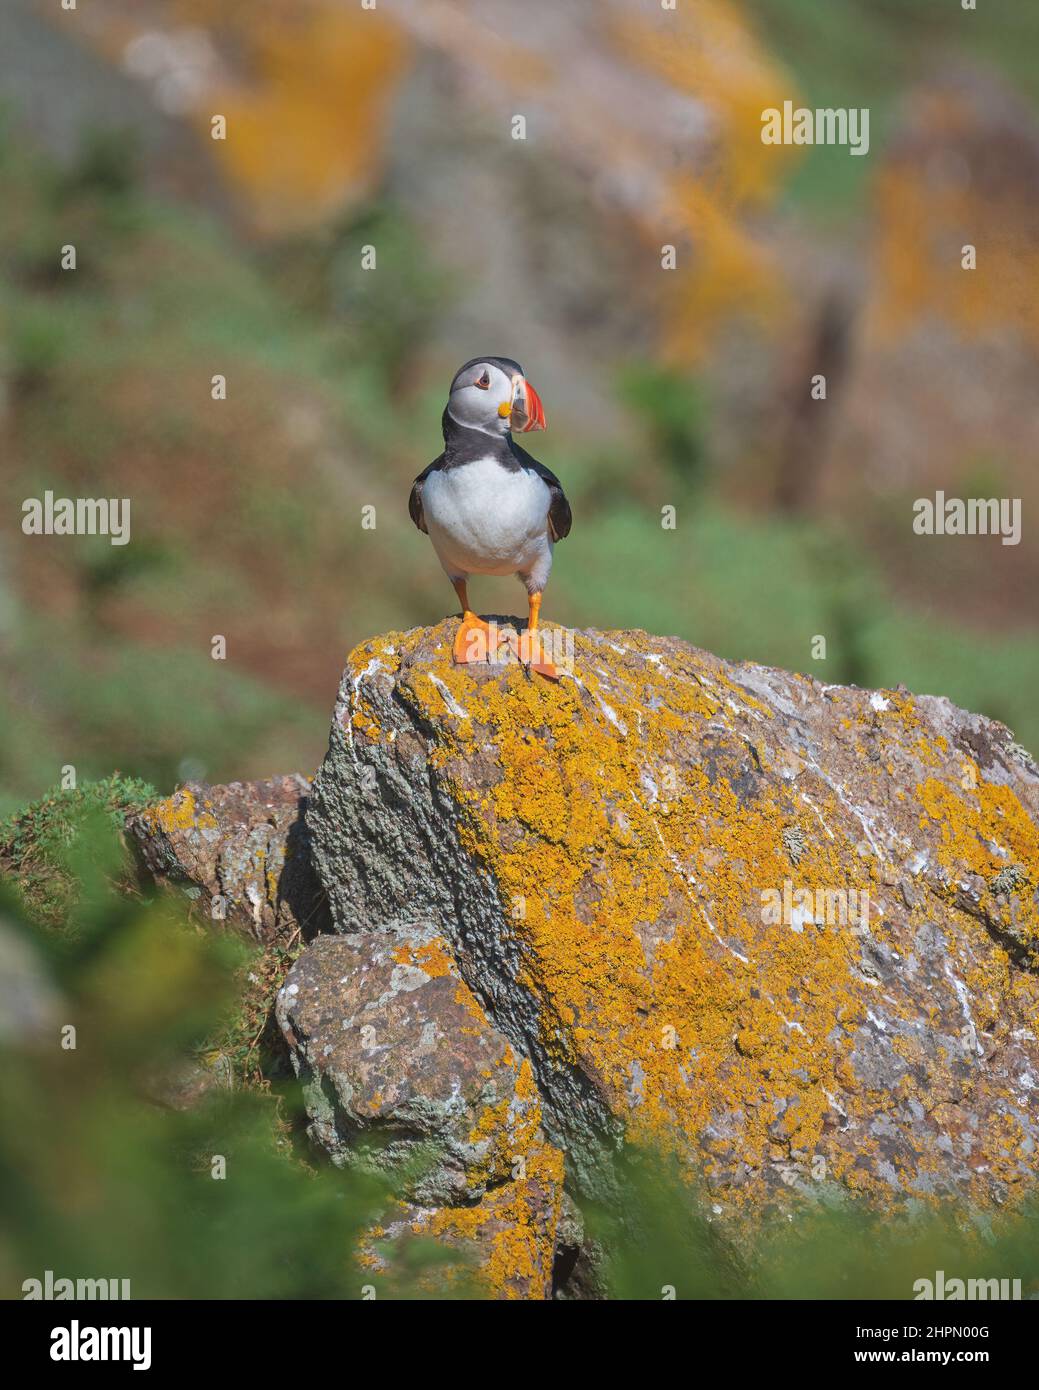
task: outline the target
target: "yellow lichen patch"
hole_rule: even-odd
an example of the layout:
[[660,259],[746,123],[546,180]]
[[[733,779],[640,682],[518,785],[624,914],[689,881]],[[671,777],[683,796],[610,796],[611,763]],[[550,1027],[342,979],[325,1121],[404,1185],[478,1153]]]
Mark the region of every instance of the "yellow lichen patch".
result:
[[996,1175],[1009,1183],[1020,1182],[1023,1168],[1026,1172],[1033,1166],[1026,1133],[1019,1119],[1012,1113],[1006,1112],[996,1119],[996,1131],[987,1156],[990,1164]]
[[[1015,194],[1000,193],[998,184],[983,193],[976,178],[934,181],[922,179],[916,160],[896,160],[880,171],[875,185],[879,225],[878,272],[866,322],[866,333],[883,341],[901,336],[914,324],[932,317],[949,321],[965,336],[976,339],[1013,329],[1033,345],[1039,342],[1039,307],[1029,290],[1039,269],[1039,256],[1029,221],[1033,214]],[[971,112],[955,93],[942,93],[929,99],[929,123],[932,131],[962,136]],[[974,271],[963,273],[960,228],[971,227],[971,243],[986,248]],[[948,243],[952,254],[934,255],[935,246]]]
[[183,788],[164,800],[141,813],[153,829],[163,830],[168,833],[181,830],[216,828],[218,823],[212,812],[206,809],[198,810],[193,793],[188,788]]
[[370,716],[370,712],[363,707],[359,707],[354,712],[351,718],[351,725],[356,732],[363,733],[374,741],[378,740],[380,733],[379,724]]
[[890,707],[880,713],[889,720],[895,719],[901,723],[907,733],[916,734],[923,731],[923,725],[913,697],[900,691],[888,691],[883,693]]
[[478,1261],[476,1278],[492,1297],[508,1299],[543,1298],[549,1293],[556,1227],[563,1180],[563,1156],[556,1148],[542,1141],[525,1155],[525,1176],[494,1187],[475,1205],[443,1208],[413,1224],[414,1235],[425,1234],[472,1251]]
[[745,215],[769,200],[799,152],[791,147],[768,147],[761,142],[761,112],[790,94],[790,79],[771,64],[744,15],[725,0],[701,0],[694,11],[670,13],[666,27],[646,23],[643,16],[618,10],[604,18],[606,30],[617,47],[677,91],[690,96],[708,111],[718,155],[710,172],[691,177],[681,170],[666,181],[661,197],[647,206],[652,215],[642,219],[646,238],[658,249],[661,212],[679,236],[694,239],[697,253],[680,273],[664,307],[669,350],[677,357],[699,357],[710,347],[712,325],[731,315],[735,306],[773,323],[785,297],[780,273],[765,249],[744,226]]
[[[470,1015],[477,1026],[472,1030],[466,1030],[475,1033],[482,1032],[486,1025],[486,1016],[473,994],[464,981],[459,980],[454,998],[454,1002],[464,1007]],[[507,1055],[511,1056],[511,1051]]]
[[243,47],[253,80],[210,91],[198,116],[208,138],[211,112],[219,112],[227,118],[228,138],[211,142],[215,155],[225,161],[234,183],[243,191],[256,224],[266,231],[282,231],[311,223],[342,206],[347,197],[365,189],[378,172],[383,146],[380,133],[388,128],[384,116],[409,47],[399,28],[378,14],[303,0],[290,7],[265,6],[236,29],[235,41]]
[[1020,861],[1039,871],[1039,830],[1009,786],[980,781],[973,790],[956,791],[933,777],[917,788],[917,796],[928,817],[939,825],[945,852],[941,859],[948,868],[962,870],[964,865],[972,872],[984,875],[1001,868],[1011,860]]
[[921,734],[917,739],[914,745],[914,751],[920,762],[927,766],[938,767],[944,764],[948,753],[948,744],[946,739],[940,735],[930,739]]
[[398,633],[391,633],[385,636],[362,643],[350,652],[347,659],[347,667],[351,677],[350,685],[351,691],[349,709],[344,717],[347,724],[347,736],[351,738],[357,733],[362,733],[373,742],[378,742],[383,734],[373,706],[364,689],[364,676],[375,671],[384,671],[390,675],[395,674],[399,666],[399,641],[402,635]]
[[[1039,944],[1039,914],[1035,902],[1035,887],[1039,882],[1039,830],[1010,786],[979,781],[972,790],[954,790],[935,777],[917,787],[917,796],[922,809],[921,824],[936,824],[940,837],[939,859],[950,878],[950,892],[955,891],[956,880],[969,873],[984,878],[990,894],[989,910],[994,914],[1007,916],[1016,938],[1026,944]],[[1020,871],[1020,884],[1008,886],[1005,895],[1013,901],[1001,910],[997,903],[999,874],[1009,868]],[[1031,885],[1031,891],[1014,893],[1014,887]]]
[[[479,1116],[469,1136],[469,1143],[484,1150],[483,1158],[470,1166],[468,1173],[469,1187],[478,1189],[515,1175],[517,1165],[525,1166],[528,1155],[536,1150],[543,1141],[540,1130],[542,1120],[540,1102],[529,1061],[523,1058],[516,1076],[512,1095],[495,1104],[486,1106]],[[515,1066],[515,1059],[510,1048],[497,1066],[511,1068]]]
[[[487,1107],[474,1126],[469,1142],[487,1147],[486,1161],[470,1170],[470,1188],[489,1188],[474,1203],[420,1211],[398,1202],[409,1236],[433,1238],[466,1256],[466,1264],[426,1274],[422,1282],[432,1293],[444,1293],[466,1281],[475,1283],[477,1291],[494,1298],[537,1299],[549,1296],[557,1225],[564,1177],[564,1162],[562,1153],[546,1141],[541,1130],[540,1101],[528,1061],[520,1062],[512,1098]],[[496,1066],[514,1068],[517,1060],[509,1047]],[[377,1234],[391,1234],[384,1228],[370,1232],[362,1245],[368,1249]],[[384,1258],[378,1255],[372,1265],[384,1269]]]
[[401,964],[406,964],[420,969],[431,978],[438,978],[455,972],[454,959],[449,947],[443,938],[438,937],[420,944],[406,942],[396,949],[393,954],[394,960]]

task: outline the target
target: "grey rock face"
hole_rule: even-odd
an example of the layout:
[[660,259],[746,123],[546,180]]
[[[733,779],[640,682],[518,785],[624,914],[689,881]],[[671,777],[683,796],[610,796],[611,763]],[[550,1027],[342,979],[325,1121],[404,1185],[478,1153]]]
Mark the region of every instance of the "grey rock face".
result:
[[316,940],[295,963],[277,997],[277,1017],[303,1084],[312,1137],[338,1165],[372,1169],[405,1181],[412,1200],[430,1206],[477,1201],[491,1186],[509,1179],[514,1164],[537,1133],[540,1116],[534,1086],[521,1095],[521,1060],[503,1036],[490,1026],[453,962],[445,940],[431,931],[391,929]]

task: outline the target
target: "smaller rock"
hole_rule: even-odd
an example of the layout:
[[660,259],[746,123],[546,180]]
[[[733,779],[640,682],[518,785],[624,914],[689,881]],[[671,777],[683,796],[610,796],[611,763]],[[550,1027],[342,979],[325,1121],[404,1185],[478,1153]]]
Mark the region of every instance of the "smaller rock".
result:
[[416,1203],[430,1207],[475,1203],[490,1190],[520,1176],[544,1148],[539,1100],[529,1064],[489,1022],[459,973],[445,941],[431,929],[418,927],[319,938],[296,960],[277,998],[276,1013],[302,1084],[312,1138],[337,1164],[385,1173]]
[[195,900],[198,908],[210,921],[233,924],[264,944],[291,940],[300,933],[305,941],[330,926],[326,898],[311,864],[309,836],[304,818],[311,783],[299,773],[264,781],[234,782],[221,787],[189,782],[164,801],[128,819],[127,828],[149,874],[160,884],[178,886]]
[[600,1241],[588,1232],[582,1212],[570,1195],[564,1192],[561,1205],[556,1237],[556,1257],[553,1275],[554,1297],[562,1301],[601,1301],[609,1297],[605,1271],[606,1254]]

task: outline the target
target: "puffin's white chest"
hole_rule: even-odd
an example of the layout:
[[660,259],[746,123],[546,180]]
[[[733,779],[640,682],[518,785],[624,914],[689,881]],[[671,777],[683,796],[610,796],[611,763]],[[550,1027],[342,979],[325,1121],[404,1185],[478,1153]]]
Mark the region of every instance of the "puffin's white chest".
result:
[[423,485],[423,510],[431,539],[446,569],[453,573],[505,574],[529,571],[550,549],[547,527],[550,494],[547,485],[533,472],[526,469],[508,470],[491,457],[430,474]]

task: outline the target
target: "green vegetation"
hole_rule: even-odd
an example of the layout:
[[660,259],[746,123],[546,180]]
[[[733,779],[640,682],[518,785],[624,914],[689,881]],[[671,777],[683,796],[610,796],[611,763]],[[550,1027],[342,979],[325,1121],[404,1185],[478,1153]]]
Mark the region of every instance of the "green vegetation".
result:
[[39,924],[56,928],[68,920],[75,902],[76,880],[69,870],[69,858],[79,844],[85,829],[98,820],[117,831],[121,831],[127,815],[144,807],[157,798],[153,788],[142,781],[113,774],[107,778],[72,789],[57,789],[0,822],[0,873],[16,875],[27,909]]
[[669,1289],[677,1299],[913,1299],[916,1280],[933,1280],[940,1269],[947,1278],[1020,1280],[1023,1300],[1039,1294],[1039,1211],[1033,1201],[990,1219],[945,1205],[940,1211],[922,1207],[911,1217],[897,1221],[818,1187],[792,1217],[749,1227],[729,1226],[722,1230],[708,1203],[691,1202],[689,1185],[678,1170],[656,1156],[631,1151],[621,1165],[621,1198],[608,1210],[589,1206],[585,1213],[588,1229],[607,1252],[599,1269],[612,1297],[623,1299],[661,1299]]
[[709,425],[703,389],[696,380],[675,371],[644,365],[631,365],[623,376],[619,388],[619,395],[645,429],[654,454],[672,471],[678,481],[695,490],[703,485],[708,456]]
[[[385,1273],[374,1273],[355,1259],[359,1235],[378,1221],[390,1195],[374,1181],[312,1164],[313,1152],[303,1146],[301,1111],[294,1088],[281,1078],[276,1091],[242,1076],[257,1018],[255,1001],[241,995],[242,977],[258,968],[255,955],[228,933],[206,934],[191,926],[175,900],[113,890],[129,871],[113,827],[150,789],[113,779],[73,795],[59,793],[28,809],[12,830],[24,873],[0,885],[0,942],[8,985],[18,992],[6,1017],[20,1022],[0,1035],[0,1100],[5,1114],[0,1153],[0,1296],[20,1298],[22,1281],[48,1270],[70,1277],[129,1278],[133,1297],[359,1298],[368,1284],[382,1297],[422,1297],[427,1269],[459,1258],[415,1239]],[[257,988],[269,1013],[273,975]]]

